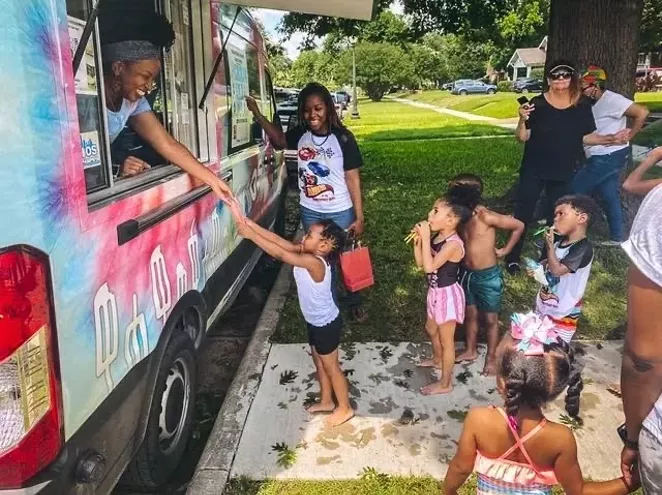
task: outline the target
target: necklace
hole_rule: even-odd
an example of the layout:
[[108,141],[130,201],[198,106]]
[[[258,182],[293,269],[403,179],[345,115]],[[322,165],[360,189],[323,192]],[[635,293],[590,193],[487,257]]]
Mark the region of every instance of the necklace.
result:
[[314,146],[319,147],[323,146],[326,143],[330,136],[330,134],[326,135],[321,143],[319,143],[315,142],[315,136],[311,131],[311,140]]

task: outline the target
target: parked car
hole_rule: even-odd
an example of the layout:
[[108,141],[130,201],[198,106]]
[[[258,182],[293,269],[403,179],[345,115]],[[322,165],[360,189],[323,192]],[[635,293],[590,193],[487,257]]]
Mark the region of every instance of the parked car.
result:
[[447,83],[444,83],[441,87],[442,90],[446,90],[448,91],[452,90],[453,86],[454,86],[455,82],[451,82]]
[[513,84],[513,91],[517,93],[540,92],[543,90],[543,81],[539,79],[533,78],[522,78],[517,80]]
[[477,94],[495,94],[497,91],[497,86],[495,85],[485,83],[481,81],[473,80],[461,80],[455,82],[453,89],[451,91],[452,94],[460,95]]
[[347,91],[341,90],[336,92],[336,96],[337,94],[345,103],[345,109],[351,102],[351,95]]

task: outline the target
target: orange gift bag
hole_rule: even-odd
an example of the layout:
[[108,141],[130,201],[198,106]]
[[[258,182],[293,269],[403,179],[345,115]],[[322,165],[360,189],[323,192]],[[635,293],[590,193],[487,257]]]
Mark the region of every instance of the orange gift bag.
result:
[[367,247],[361,245],[360,242],[352,241],[349,249],[345,250],[340,257],[340,265],[343,278],[346,288],[351,292],[356,292],[374,285],[374,279],[371,261],[369,251]]

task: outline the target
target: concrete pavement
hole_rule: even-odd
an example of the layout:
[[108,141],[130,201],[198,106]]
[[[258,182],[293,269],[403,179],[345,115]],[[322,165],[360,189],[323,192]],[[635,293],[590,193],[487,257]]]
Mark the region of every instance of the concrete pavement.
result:
[[[314,397],[318,390],[307,346],[302,344],[272,345],[259,388],[245,424],[230,476],[246,475],[254,479],[355,479],[363,468],[372,467],[383,473],[403,475],[428,474],[442,479],[454,453],[464,417],[469,408],[476,405],[500,404],[494,379],[481,377],[482,357],[473,364],[455,366],[454,392],[444,396],[422,397],[417,390],[432,379],[431,372],[414,366],[423,356],[429,354],[429,345],[406,343],[396,344],[369,343],[345,346],[342,352],[343,367],[351,384],[351,396],[356,405],[357,417],[344,425],[330,430],[323,427],[323,416],[312,417],[305,412],[304,403]],[[622,343],[610,342],[599,344],[577,344],[584,356],[586,384],[581,399],[581,414],[585,424],[576,431],[581,466],[585,477],[606,479],[619,475],[618,462],[622,445],[615,430],[623,421],[621,400],[607,391],[607,385],[619,380]],[[292,466],[287,468],[277,465],[278,454],[271,448],[277,444],[284,444],[296,453]],[[562,395],[547,411],[548,418],[557,421],[564,412]]]

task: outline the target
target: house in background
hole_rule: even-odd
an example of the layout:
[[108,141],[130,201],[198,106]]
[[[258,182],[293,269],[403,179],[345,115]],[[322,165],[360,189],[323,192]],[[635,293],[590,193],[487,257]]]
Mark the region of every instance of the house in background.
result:
[[547,42],[548,38],[545,36],[537,48],[520,48],[516,49],[507,66],[510,80],[514,81],[521,78],[531,77],[532,70],[538,68],[544,68],[546,58]]

